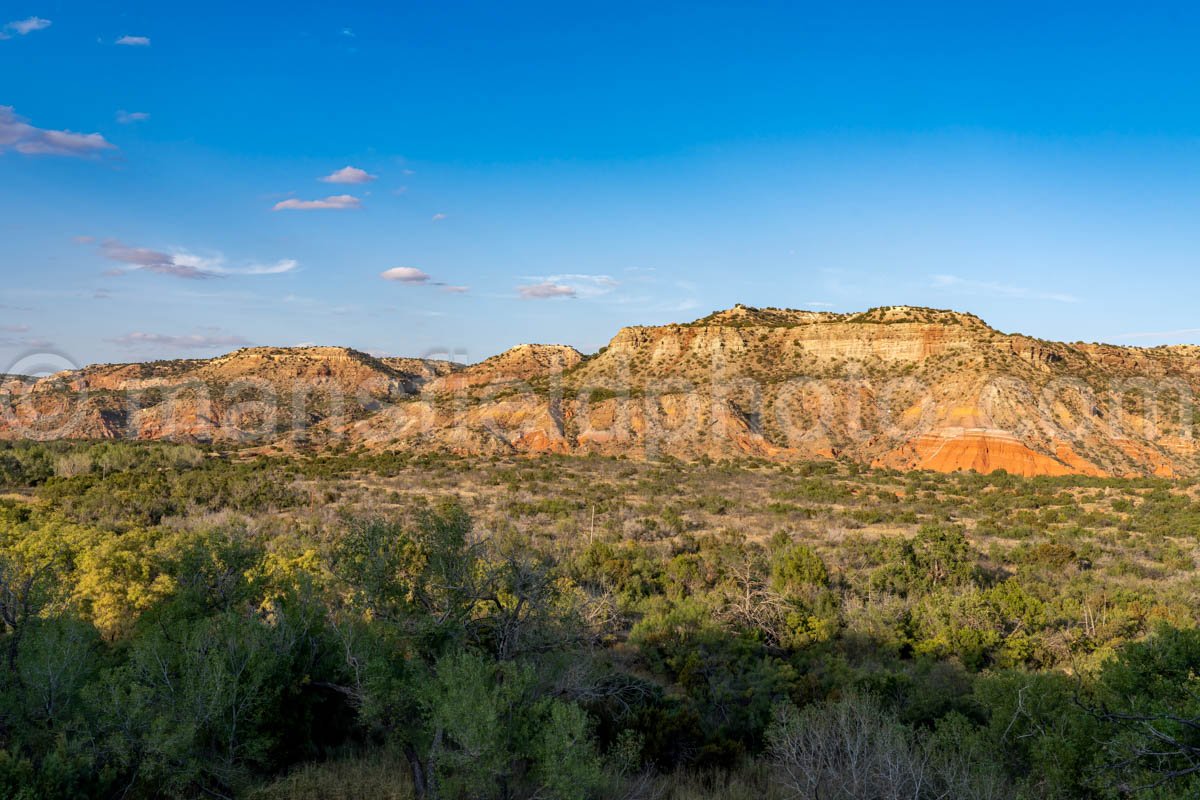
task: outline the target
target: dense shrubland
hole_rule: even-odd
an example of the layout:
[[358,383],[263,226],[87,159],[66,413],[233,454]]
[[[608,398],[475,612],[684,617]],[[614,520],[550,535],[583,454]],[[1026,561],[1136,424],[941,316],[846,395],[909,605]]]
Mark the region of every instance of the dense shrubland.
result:
[[489,798],[1120,798],[1182,798],[1200,795],[1200,642],[1195,565],[1200,518],[1195,486],[1159,480],[1043,479],[866,471],[836,462],[806,465],[631,463],[601,459],[480,460],[357,454],[269,459],[184,445],[61,444],[0,446],[0,795],[8,797]]

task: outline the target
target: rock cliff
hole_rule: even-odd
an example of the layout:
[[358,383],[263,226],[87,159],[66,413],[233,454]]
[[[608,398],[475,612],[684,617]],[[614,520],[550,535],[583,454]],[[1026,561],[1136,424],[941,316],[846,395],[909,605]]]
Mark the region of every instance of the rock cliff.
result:
[[689,323],[621,329],[601,352],[588,357],[565,345],[522,345],[474,365],[401,358],[380,359],[346,348],[248,348],[214,359],[94,366],[33,381],[11,376],[0,382],[0,438],[166,438],[316,448],[325,444],[478,453],[596,453],[637,457],[804,459],[842,457],[887,468],[1010,472],[1025,475],[1200,475],[1195,395],[1200,389],[1200,347],[1139,348],[1050,342],[996,331],[974,315],[900,305],[847,314],[736,306]]

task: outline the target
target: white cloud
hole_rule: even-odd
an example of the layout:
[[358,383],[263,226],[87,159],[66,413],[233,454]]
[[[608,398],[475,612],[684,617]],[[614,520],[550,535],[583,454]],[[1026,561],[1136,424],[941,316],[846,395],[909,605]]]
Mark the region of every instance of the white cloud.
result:
[[125,35],[116,40],[115,44],[123,46],[148,47],[151,43],[150,38],[143,36],[135,36]]
[[116,147],[98,133],[82,134],[64,130],[51,130],[37,128],[15,113],[12,106],[0,106],[0,153],[10,149],[26,155],[53,155],[83,157],[90,156]]
[[328,175],[317,179],[322,182],[340,184],[361,184],[370,182],[376,180],[377,176],[369,173],[362,169],[351,166],[346,166]]
[[833,308],[835,304],[821,301],[811,301],[804,304],[808,307],[815,308]]
[[931,276],[935,288],[954,290],[964,294],[1022,299],[1043,300],[1065,303],[1078,303],[1080,298],[1066,293],[1045,292],[1033,289],[994,282],[972,280],[953,275],[940,274]]
[[592,298],[609,294],[621,284],[610,275],[572,274],[560,274],[544,276],[528,276],[523,279],[535,283],[517,288],[522,298],[537,299],[555,297],[569,297]]
[[298,261],[291,259],[283,259],[270,264],[252,264],[239,270],[229,271],[224,271],[228,274],[261,275],[267,275],[282,274],[291,272],[298,268]]
[[357,209],[361,207],[361,201],[356,197],[349,195],[337,195],[318,200],[302,200],[293,198],[276,203],[272,210],[278,211],[283,210],[317,210],[332,209],[336,210],[347,209]]
[[136,331],[108,340],[124,347],[136,348],[197,349],[209,349],[225,347],[244,347],[251,343],[239,336],[224,334],[204,334],[170,335]]
[[521,299],[545,299],[565,297],[574,298],[578,296],[577,290],[570,286],[554,283],[548,280],[540,283],[516,287]]
[[469,286],[451,285],[441,281],[434,281],[429,274],[415,267],[393,267],[379,274],[385,280],[406,284],[435,287],[446,293],[461,294],[469,292]]
[[444,213],[439,213],[434,214],[431,219],[433,221],[441,221],[447,219],[448,215]]
[[413,267],[394,267],[381,273],[379,276],[385,280],[409,284],[427,284],[432,277],[420,269]]
[[150,114],[145,112],[128,112],[124,110],[119,110],[116,114],[116,121],[121,124],[129,124],[149,119]]
[[298,268],[298,261],[291,259],[282,259],[273,263],[261,263],[253,262],[241,267],[234,268],[225,266],[225,260],[223,256],[202,257],[183,251],[177,251],[172,257],[176,265],[191,267],[214,276],[243,275],[271,275],[288,273]]
[[198,280],[230,276],[269,275],[283,274],[294,271],[299,266],[295,259],[283,259],[273,263],[250,263],[241,267],[228,267],[222,255],[200,256],[181,250],[171,253],[127,245],[117,240],[110,239],[100,243],[101,254],[106,258],[124,265],[109,271],[108,275],[120,275],[135,271],[144,271],[186,279]]
[[6,31],[12,31],[18,35],[23,36],[35,31],[43,30],[51,26],[52,21],[34,16],[22,20],[17,20],[9,22],[3,26],[3,33],[0,33],[0,38],[10,38]]
[[579,286],[593,287],[595,293],[606,293],[616,288],[620,283],[609,275],[573,274],[549,275],[546,280],[563,282]]
[[25,324],[2,324],[0,327],[0,331],[12,333],[24,333],[30,331],[30,326]]

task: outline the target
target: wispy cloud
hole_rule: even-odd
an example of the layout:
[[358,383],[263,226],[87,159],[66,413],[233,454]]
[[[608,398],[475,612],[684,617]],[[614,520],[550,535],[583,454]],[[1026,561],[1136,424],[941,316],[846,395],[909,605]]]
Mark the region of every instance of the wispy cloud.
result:
[[321,210],[330,209],[334,210],[357,209],[361,207],[361,201],[356,197],[349,195],[336,195],[317,200],[302,200],[293,198],[278,202],[273,208],[274,211],[289,210]]
[[426,284],[431,280],[431,276],[418,268],[412,267],[395,267],[384,271],[379,276],[385,280],[408,284]]
[[[44,349],[55,348],[54,342],[40,337],[0,337],[0,346],[9,347]],[[19,370],[13,374],[22,374]]]
[[25,324],[2,324],[0,327],[0,331],[12,333],[24,333],[30,331],[30,326]]
[[0,106],[0,153],[10,149],[26,155],[52,155],[81,157],[92,156],[115,147],[98,133],[82,134],[64,130],[53,130],[37,128],[18,116],[12,106]]
[[571,280],[586,279],[593,298],[603,296],[602,303],[649,313],[682,313],[699,308],[701,304],[697,296],[701,287],[693,281],[676,279],[660,275],[658,269],[651,267],[634,266],[623,268],[624,279],[619,281],[607,275],[571,276],[551,276],[564,278],[564,283],[570,284]]
[[289,273],[295,271],[299,265],[298,261],[294,259],[282,259],[276,262],[263,264],[253,263],[239,269],[225,270],[223,274],[262,275],[273,275]]
[[821,301],[810,301],[804,304],[812,308],[833,308],[835,304]]
[[376,180],[377,176],[369,173],[363,169],[351,166],[346,166],[328,175],[317,179],[321,182],[339,184],[361,184],[370,182]]
[[461,285],[451,285],[441,281],[435,281],[429,274],[418,268],[412,267],[393,267],[379,274],[385,280],[404,284],[435,287],[446,293],[461,294],[469,292],[469,287]]
[[523,299],[542,299],[560,297],[594,298],[611,293],[621,284],[610,275],[600,275],[569,273],[544,276],[529,276],[523,279],[534,283],[518,287],[518,292]]
[[228,347],[244,347],[251,343],[245,339],[237,335],[215,333],[209,334],[197,334],[171,335],[136,331],[108,340],[123,347],[134,348],[169,349],[210,349]]
[[107,240],[100,245],[101,254],[109,260],[121,263],[124,267],[114,269],[105,274],[116,275],[139,270],[188,279],[201,279],[217,277],[216,273],[211,272],[183,259],[179,259],[176,255],[150,249],[130,246],[115,240]]
[[585,297],[602,295],[610,293],[620,285],[618,281],[609,275],[599,274],[563,274],[547,276],[546,281],[564,283],[575,288],[579,295]]
[[448,218],[448,214],[439,212],[432,215],[431,220],[435,222],[444,220]]
[[1042,300],[1065,303],[1075,303],[1080,302],[1079,298],[1071,294],[1050,292],[995,282],[970,280],[954,275],[939,274],[931,276],[935,288],[951,290],[964,294],[1021,299]]
[[145,112],[128,112],[124,110],[119,110],[116,114],[116,121],[121,124],[129,124],[146,120],[150,118],[150,114]]
[[578,294],[576,289],[568,285],[555,283],[548,280],[535,284],[519,286],[517,290],[522,299],[576,298]]
[[0,32],[0,39],[6,39],[11,38],[11,32],[17,35],[23,36],[36,31],[43,30],[51,26],[52,22],[46,19],[32,16],[25,19],[12,21],[4,25]]
[[228,267],[223,255],[200,256],[181,250],[170,253],[153,249],[131,246],[110,238],[101,243],[100,252],[105,258],[123,265],[105,274],[120,275],[135,271],[145,271],[185,279],[198,280],[240,275],[276,275],[294,271],[299,265],[295,259],[284,259],[270,263],[260,263],[252,262],[240,267]]
[[116,40],[115,44],[122,46],[147,47],[151,45],[150,37],[125,35]]

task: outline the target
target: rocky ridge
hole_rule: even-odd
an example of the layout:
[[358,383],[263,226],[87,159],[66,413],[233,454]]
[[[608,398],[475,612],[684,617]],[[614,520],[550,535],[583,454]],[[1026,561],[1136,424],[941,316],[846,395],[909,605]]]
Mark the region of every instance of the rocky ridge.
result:
[[944,471],[1002,469],[1022,475],[1200,475],[1200,453],[1194,437],[1196,392],[1200,389],[1200,346],[1140,348],[1050,342],[996,331],[973,314],[898,305],[849,314],[739,306],[688,323],[624,328],[598,353],[587,357],[564,345],[521,345],[470,367],[425,359],[377,358],[345,347],[247,348],[213,359],[93,366],[32,381],[9,376],[0,385],[0,438],[160,438],[252,444],[268,449],[344,445],[482,454],[594,453],[635,457],[807,459],[841,457],[876,466]]

